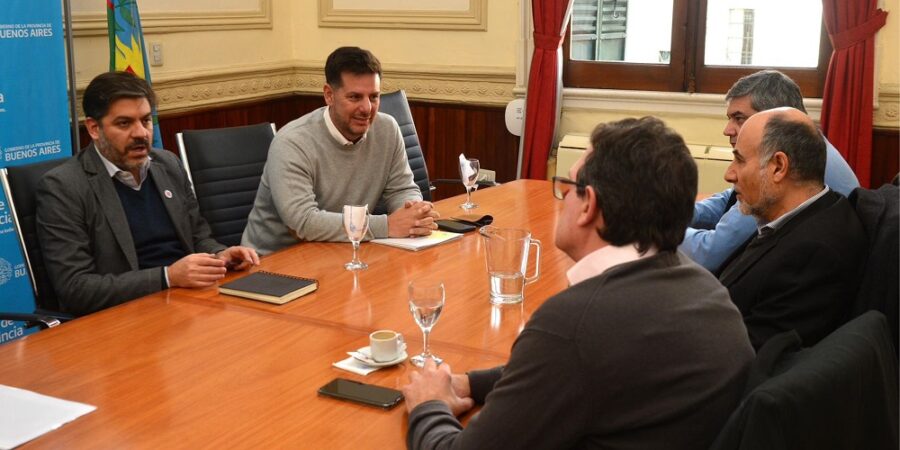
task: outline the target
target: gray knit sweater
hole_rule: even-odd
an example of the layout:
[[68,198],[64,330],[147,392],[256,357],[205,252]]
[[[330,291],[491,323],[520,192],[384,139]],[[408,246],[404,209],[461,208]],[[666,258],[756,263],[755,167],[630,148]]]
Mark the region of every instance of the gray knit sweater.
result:
[[[347,241],[342,222],[342,205],[369,205],[370,212],[382,198],[390,212],[402,207],[406,200],[422,200],[421,193],[413,180],[413,175],[408,165],[402,136],[395,119],[380,112],[364,138],[354,144],[346,147],[339,144],[329,132],[324,119],[324,108],[320,108],[287,124],[278,132],[271,145],[254,206],[242,238],[242,245],[254,248],[261,254],[267,254],[301,241]],[[369,221],[370,237],[388,237],[387,215],[371,215]]]

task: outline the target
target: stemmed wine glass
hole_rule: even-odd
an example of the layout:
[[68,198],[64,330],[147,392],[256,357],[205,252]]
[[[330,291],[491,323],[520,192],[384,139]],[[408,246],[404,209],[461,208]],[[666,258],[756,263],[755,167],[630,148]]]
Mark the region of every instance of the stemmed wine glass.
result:
[[474,158],[466,158],[462,155],[460,155],[459,165],[461,180],[466,188],[467,200],[464,204],[460,205],[461,208],[468,210],[476,208],[478,205],[471,201],[471,192],[475,189],[480,166],[479,160]]
[[439,281],[428,281],[411,281],[408,286],[409,298],[409,308],[416,322],[423,332],[423,350],[421,354],[413,356],[410,360],[416,367],[424,367],[427,358],[432,358],[437,365],[444,361],[431,353],[428,340],[430,331],[438,319],[444,305],[445,293],[443,284]]
[[358,258],[358,251],[360,242],[366,234],[368,229],[368,216],[367,205],[358,206],[352,205],[343,205],[343,224],[347,235],[353,246],[353,259],[343,266],[348,270],[354,271],[366,269],[368,267],[366,263],[361,262]]

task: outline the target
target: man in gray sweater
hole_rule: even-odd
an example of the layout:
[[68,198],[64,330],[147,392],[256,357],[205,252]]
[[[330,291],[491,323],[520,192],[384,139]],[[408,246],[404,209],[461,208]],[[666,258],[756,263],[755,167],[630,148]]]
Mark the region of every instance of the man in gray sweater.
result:
[[289,123],[278,132],[272,143],[255,202],[242,238],[242,245],[254,248],[261,254],[267,254],[301,241],[346,241],[341,214],[343,205],[368,205],[370,210],[383,199],[390,214],[369,216],[369,237],[402,237],[428,234],[437,227],[433,220],[438,216],[430,203],[424,202],[407,161],[402,135],[395,120],[379,111],[381,64],[371,52],[357,47],[340,47],[326,60],[324,94],[327,105]]
[[[692,217],[698,171],[681,137],[657,119],[647,117],[600,125],[594,131],[586,158],[570,172],[571,179],[554,177],[554,195],[563,202],[556,229],[556,245],[577,262],[567,274],[571,287],[541,304],[517,339],[506,367],[454,375],[446,363],[437,368],[430,359],[422,372],[413,372],[403,390],[409,415],[407,446],[412,449],[638,448],[643,449],[707,449],[739,401],[753,354],[740,314],[729,298],[727,290],[707,271],[676,250]],[[485,405],[464,430],[455,416],[470,409],[476,403]]]

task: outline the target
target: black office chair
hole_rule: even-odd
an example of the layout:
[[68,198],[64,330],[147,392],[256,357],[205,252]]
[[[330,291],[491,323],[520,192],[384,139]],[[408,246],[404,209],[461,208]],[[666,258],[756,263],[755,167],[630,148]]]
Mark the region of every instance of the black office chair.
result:
[[[409,164],[414,176],[414,180],[421,192],[424,200],[431,201],[434,188],[433,184],[450,184],[462,187],[461,179],[441,179],[429,180],[426,164],[407,98],[404,89],[393,92],[382,95],[379,111],[390,115],[397,121],[403,137]],[[495,181],[477,181],[478,187],[486,187],[499,185]],[[379,203],[374,210],[375,214],[386,214],[386,206]]]
[[853,318],[869,310],[876,310],[882,312],[888,318],[896,354],[898,342],[900,338],[900,311],[898,307],[900,296],[900,267],[897,262],[900,258],[900,244],[897,239],[900,234],[900,188],[894,185],[886,184],[876,190],[858,188],[851,192],[849,199],[862,223],[868,238],[868,254],[856,300],[853,304],[848,318]]
[[200,213],[209,223],[213,236],[218,242],[228,246],[239,245],[251,210],[253,206],[271,143],[275,134],[275,126],[269,122],[254,125],[204,130],[186,130],[176,135],[181,158],[191,180],[198,201]]
[[60,158],[31,164],[9,167],[0,171],[0,180],[9,203],[21,249],[25,259],[34,293],[37,309],[32,313],[20,313],[0,312],[0,319],[22,321],[43,328],[54,326],[62,321],[70,320],[74,317],[60,312],[60,306],[46,270],[36,231],[36,200],[35,193],[40,180],[46,172],[65,162],[67,158]]
[[421,192],[423,199],[427,201],[432,201],[431,189],[426,164],[405,91],[399,90],[394,92],[381,95],[379,111],[390,115],[397,121],[403,137],[409,165],[413,173],[414,180]]
[[746,395],[738,408],[730,417],[711,448],[715,450],[737,450],[760,449],[772,450],[837,449],[898,449],[898,362],[894,355],[886,317],[878,311],[869,311],[838,329],[811,348],[798,351],[801,339],[794,330],[774,336],[763,345],[750,372]]

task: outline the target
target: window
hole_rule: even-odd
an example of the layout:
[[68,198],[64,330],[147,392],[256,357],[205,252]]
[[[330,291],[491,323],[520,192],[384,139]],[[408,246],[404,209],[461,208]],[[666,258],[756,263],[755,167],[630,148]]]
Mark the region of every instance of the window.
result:
[[575,0],[573,7],[572,32],[572,54],[575,59],[613,61],[625,61],[625,41],[627,25],[627,0]]
[[[753,53],[754,9],[733,8],[729,10],[729,20],[727,36],[725,41],[726,46],[724,65],[752,65]],[[706,62],[715,61],[710,55],[707,55]]]
[[820,0],[574,0],[572,18],[564,45],[564,85],[570,87],[602,88],[690,92],[724,93],[737,78],[763,68],[776,68],[790,75],[800,86],[806,97],[821,97],[831,47],[822,24]]

